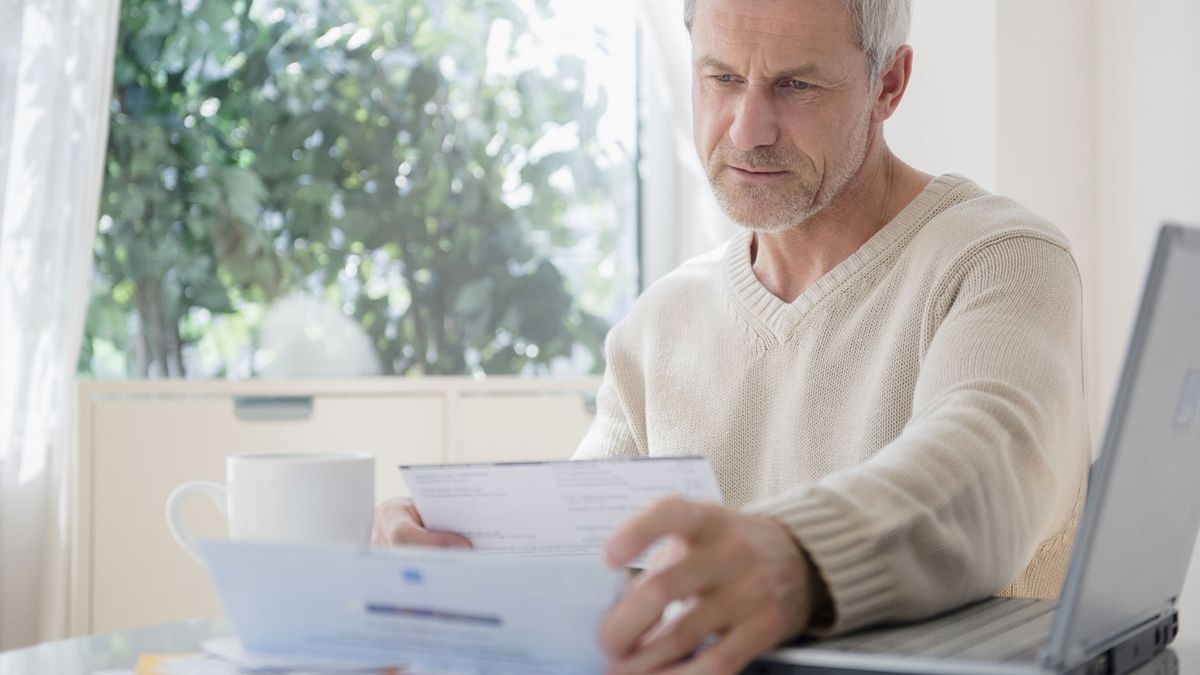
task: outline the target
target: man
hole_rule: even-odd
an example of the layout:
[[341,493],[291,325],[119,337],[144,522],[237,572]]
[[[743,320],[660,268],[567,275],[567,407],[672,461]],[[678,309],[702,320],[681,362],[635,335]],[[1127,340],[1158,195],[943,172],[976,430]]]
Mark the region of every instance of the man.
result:
[[[663,535],[676,539],[673,555],[636,579],[602,624],[600,640],[615,673],[733,673],[763,651],[799,634],[831,634],[883,621],[921,618],[997,592],[1053,597],[1064,574],[1088,460],[1083,401],[1080,292],[1077,270],[1063,234],[1014,202],[988,194],[963,177],[925,175],[895,158],[883,140],[882,125],[901,103],[912,68],[907,0],[689,0],[686,11],[692,40],[695,143],[722,207],[743,229],[724,249],[689,262],[648,289],[606,341],[607,367],[595,422],[574,457],[706,455],[716,468],[727,506],[664,499],[628,523],[608,541],[603,557],[612,565],[626,564]],[[424,532],[410,503],[393,502],[380,507],[377,538],[448,546],[466,544],[452,534]],[[682,610],[663,621],[663,609],[677,600]]]

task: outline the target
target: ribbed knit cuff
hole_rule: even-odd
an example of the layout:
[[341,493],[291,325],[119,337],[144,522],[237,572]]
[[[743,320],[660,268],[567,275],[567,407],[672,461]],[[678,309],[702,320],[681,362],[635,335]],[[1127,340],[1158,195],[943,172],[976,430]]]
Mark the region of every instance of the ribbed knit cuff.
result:
[[783,522],[810,557],[827,586],[833,605],[832,623],[811,626],[806,633],[823,637],[843,633],[889,618],[889,609],[896,601],[896,585],[888,568],[876,553],[876,542],[864,524],[847,509],[821,493],[821,488],[811,487],[755,502],[746,508],[746,512],[769,516]]

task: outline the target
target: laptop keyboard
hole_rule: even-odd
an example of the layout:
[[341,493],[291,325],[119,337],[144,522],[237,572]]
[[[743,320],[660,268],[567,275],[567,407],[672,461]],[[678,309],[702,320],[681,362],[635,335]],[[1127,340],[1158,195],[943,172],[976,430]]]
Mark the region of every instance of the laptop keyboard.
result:
[[1035,661],[1048,635],[1055,607],[1054,601],[1019,598],[992,598],[931,620],[909,625],[874,629],[842,638],[808,643],[802,646],[865,653],[879,653],[936,658],[957,658],[992,661]]

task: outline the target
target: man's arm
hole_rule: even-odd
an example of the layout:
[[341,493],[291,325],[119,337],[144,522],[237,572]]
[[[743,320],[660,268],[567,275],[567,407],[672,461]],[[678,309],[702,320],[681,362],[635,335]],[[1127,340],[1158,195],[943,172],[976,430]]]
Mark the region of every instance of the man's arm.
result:
[[[614,662],[612,673],[657,672],[714,634],[717,641],[692,659],[664,673],[734,672],[761,652],[801,632],[835,633],[891,619],[918,619],[998,591],[1019,573],[1042,538],[1069,516],[1086,470],[1087,454],[1083,403],[1079,281],[1073,259],[1063,247],[1035,235],[994,242],[952,266],[929,308],[924,328],[929,338],[915,390],[913,417],[900,436],[864,464],[756,504],[743,514],[718,506],[667,500],[630,522],[611,538],[605,555],[611,564],[625,563],[661,534],[675,536],[685,551],[664,567],[651,571],[629,589],[603,623],[600,642]],[[687,598],[689,606],[676,621],[653,627],[666,604]]]
[[[596,416],[571,460],[647,456],[647,450],[640,444],[630,425],[644,423],[644,415],[633,417],[630,403],[623,399],[638,392],[622,393],[615,384],[621,374],[615,371],[619,366],[610,352],[622,325],[618,323],[611,330],[605,345],[606,366],[603,380],[596,399]],[[625,378],[628,384],[632,384],[631,378]]]
[[997,592],[1010,583],[1031,559],[1039,543],[1070,517],[1085,475],[1088,456],[1083,392],[1080,288],[1074,260],[1060,245],[1036,236],[1016,236],[989,244],[952,265],[925,318],[928,343],[914,391],[913,414],[901,435],[862,465],[751,506],[751,510],[784,522],[811,556],[828,585],[834,604],[833,621],[821,630],[839,632],[886,620],[915,620]]

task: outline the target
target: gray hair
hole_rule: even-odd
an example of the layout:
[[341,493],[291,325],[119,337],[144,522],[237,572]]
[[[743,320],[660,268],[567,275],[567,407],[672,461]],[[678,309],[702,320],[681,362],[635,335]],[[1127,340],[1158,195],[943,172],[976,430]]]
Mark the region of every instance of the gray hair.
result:
[[[852,19],[854,32],[852,36],[856,44],[866,54],[869,82],[873,85],[877,83],[883,68],[907,39],[911,20],[911,0],[842,0]],[[685,24],[690,34],[694,16],[695,0],[685,0],[684,9]]]

